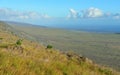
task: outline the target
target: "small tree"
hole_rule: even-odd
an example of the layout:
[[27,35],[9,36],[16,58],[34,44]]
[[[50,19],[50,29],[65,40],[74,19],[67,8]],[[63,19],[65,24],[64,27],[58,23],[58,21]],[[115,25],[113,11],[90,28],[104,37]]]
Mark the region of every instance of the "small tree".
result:
[[21,45],[22,44],[22,40],[20,39],[16,41],[16,45]]
[[51,45],[47,45],[47,49],[52,49],[54,47]]

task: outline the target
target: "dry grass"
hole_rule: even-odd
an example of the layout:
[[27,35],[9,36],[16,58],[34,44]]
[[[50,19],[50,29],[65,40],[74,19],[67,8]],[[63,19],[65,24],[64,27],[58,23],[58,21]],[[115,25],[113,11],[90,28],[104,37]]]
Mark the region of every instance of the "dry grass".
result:
[[12,34],[5,31],[1,31],[0,34],[0,38],[4,38],[0,40],[0,75],[120,75],[120,74],[113,70],[111,70],[108,68],[101,67],[91,62],[90,60],[83,57],[82,57],[70,52],[71,53],[64,53],[54,49],[45,49],[47,48],[39,44],[35,43],[34,42],[23,39],[22,44],[23,45],[17,45],[15,44],[18,39],[22,39],[18,37],[17,36]]

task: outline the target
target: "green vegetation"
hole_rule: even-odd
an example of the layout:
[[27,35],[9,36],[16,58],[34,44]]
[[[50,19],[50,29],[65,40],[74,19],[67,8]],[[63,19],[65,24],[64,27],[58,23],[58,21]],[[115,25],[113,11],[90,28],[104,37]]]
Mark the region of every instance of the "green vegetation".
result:
[[107,75],[112,75],[112,71],[111,71],[107,69],[103,69],[99,68],[99,71]]
[[47,45],[46,49],[52,49],[54,47],[51,45]]
[[22,40],[20,39],[16,41],[16,45],[21,45],[22,44]]
[[0,38],[0,40],[3,40],[3,38]]

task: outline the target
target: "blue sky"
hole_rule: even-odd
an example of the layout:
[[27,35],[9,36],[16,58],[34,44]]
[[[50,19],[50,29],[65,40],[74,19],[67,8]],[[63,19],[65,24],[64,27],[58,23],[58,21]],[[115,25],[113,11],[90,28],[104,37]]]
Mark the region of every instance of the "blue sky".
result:
[[0,7],[6,8],[10,8],[15,10],[26,11],[35,11],[41,13],[46,13],[50,15],[50,16],[54,16],[58,17],[65,16],[68,12],[70,8],[76,9],[77,10],[81,10],[86,9],[91,7],[95,7],[100,9],[106,12],[111,12],[115,13],[114,12],[116,13],[120,11],[120,1],[118,0],[93,0],[95,1],[89,0],[0,0]]
[[108,21],[115,20],[116,20],[117,23],[120,19],[120,1],[118,0],[0,0],[0,19],[3,20],[16,21],[32,23],[36,24],[40,24],[44,25],[44,24],[48,25],[53,24],[60,24],[67,22],[67,24],[73,23],[76,24],[80,24],[79,21],[79,19],[81,23],[84,24],[81,20],[86,19],[86,20],[87,22],[91,24],[93,22],[87,19],[92,19],[94,21],[95,18],[97,21],[95,23],[102,19],[103,21],[107,19]]

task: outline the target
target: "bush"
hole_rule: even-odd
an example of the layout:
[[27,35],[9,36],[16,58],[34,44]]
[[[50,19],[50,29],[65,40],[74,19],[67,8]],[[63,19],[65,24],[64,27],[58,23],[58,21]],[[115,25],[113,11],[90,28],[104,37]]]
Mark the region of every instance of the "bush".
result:
[[52,49],[54,47],[51,45],[47,45],[47,49]]
[[3,38],[0,38],[0,40],[3,40]]
[[16,45],[21,45],[22,44],[22,40],[20,38],[18,41],[17,39]]
[[100,70],[98,71],[107,75],[112,75],[112,71],[111,71],[107,69],[103,69],[99,68],[98,70]]

